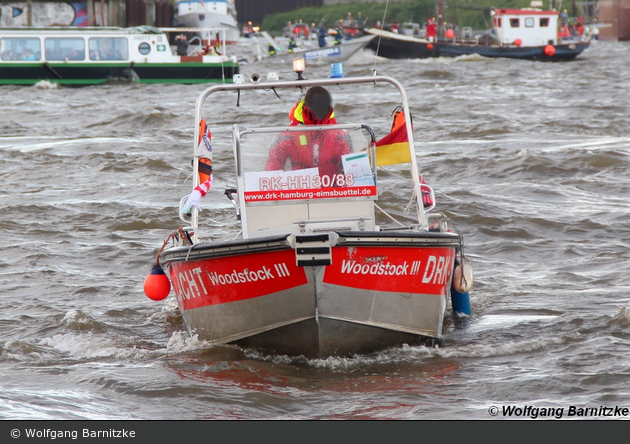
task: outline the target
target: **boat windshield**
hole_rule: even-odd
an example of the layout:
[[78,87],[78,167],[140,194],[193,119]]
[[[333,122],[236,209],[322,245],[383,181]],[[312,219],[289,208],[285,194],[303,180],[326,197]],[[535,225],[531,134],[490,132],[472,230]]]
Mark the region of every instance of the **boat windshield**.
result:
[[331,198],[344,199],[376,197],[376,169],[374,159],[374,138],[371,129],[365,126],[333,125],[278,128],[250,129],[240,132],[235,126],[234,145],[239,179],[243,185],[243,198],[250,203],[259,202],[297,200],[313,200]]

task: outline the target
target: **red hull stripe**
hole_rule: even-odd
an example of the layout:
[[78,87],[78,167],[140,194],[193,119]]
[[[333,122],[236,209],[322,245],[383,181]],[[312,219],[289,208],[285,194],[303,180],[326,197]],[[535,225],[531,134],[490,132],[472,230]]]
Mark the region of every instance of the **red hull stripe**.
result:
[[431,248],[349,247],[333,249],[333,256],[332,265],[327,267],[323,279],[325,283],[360,289],[389,292],[446,295],[454,265],[455,251],[450,248]]
[[307,283],[306,275],[303,268],[296,265],[296,258],[294,250],[288,250],[279,252],[259,253],[184,263],[176,263],[170,266],[169,273],[180,307],[184,310],[254,298],[299,286]]
[[[180,305],[185,310],[255,298],[307,284],[307,278],[303,267],[297,267],[294,250],[262,253],[173,264],[168,271]],[[386,292],[446,295],[454,266],[455,250],[449,248],[335,247],[333,251],[332,265],[326,267],[323,279],[325,283],[352,288]]]

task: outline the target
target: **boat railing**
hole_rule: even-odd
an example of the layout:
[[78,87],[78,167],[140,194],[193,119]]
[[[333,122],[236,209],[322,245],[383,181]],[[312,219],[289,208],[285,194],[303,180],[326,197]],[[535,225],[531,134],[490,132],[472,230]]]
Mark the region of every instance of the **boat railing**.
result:
[[194,37],[190,39],[188,49],[188,56],[196,55],[200,53],[200,51],[203,51],[203,44],[201,38],[197,36],[194,36]]
[[[222,101],[207,99],[214,94],[221,93],[237,92],[239,100],[249,91],[272,91],[277,94],[280,89],[305,91],[312,86],[320,86],[327,87],[353,85],[373,85],[390,84],[399,91],[401,103],[405,117],[410,158],[408,165],[413,188],[418,230],[427,230],[428,227],[422,200],[422,194],[414,146],[413,135],[407,92],[402,84],[398,80],[385,76],[375,75],[373,76],[314,79],[304,79],[299,76],[297,80],[283,81],[268,80],[254,83],[246,83],[241,79],[231,84],[217,84],[210,87],[201,92],[197,99],[195,107],[194,136],[195,141],[200,140],[200,124],[203,113],[208,112],[204,107],[207,101],[211,106]],[[199,163],[200,156],[196,155],[197,144],[193,142],[193,188],[199,186]],[[190,230],[195,232],[199,227],[199,213],[197,208],[192,208],[190,220]],[[221,110],[213,110],[217,113],[221,113]]]

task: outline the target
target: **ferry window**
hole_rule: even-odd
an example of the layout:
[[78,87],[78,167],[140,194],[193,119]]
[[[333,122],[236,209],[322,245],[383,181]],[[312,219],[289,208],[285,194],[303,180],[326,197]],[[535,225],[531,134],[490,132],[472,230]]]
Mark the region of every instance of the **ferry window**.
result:
[[40,40],[37,38],[8,38],[6,37],[1,39],[1,48],[0,48],[2,60],[39,60],[41,56]]
[[539,26],[542,27],[548,27],[549,25],[549,18],[540,18]]
[[45,40],[46,60],[85,60],[85,51],[84,40],[81,38],[46,38]]
[[145,42],[144,42],[140,44],[138,48],[139,52],[143,55],[148,55],[151,50],[151,48],[149,44]]
[[529,18],[525,18],[524,21],[525,27],[534,27],[535,23],[535,22],[534,18],[528,17]]
[[518,28],[520,26],[519,21],[521,21],[517,18],[511,18],[510,21],[510,26],[513,28]]
[[128,59],[128,47],[126,38],[89,38],[89,48],[90,60],[124,60]]

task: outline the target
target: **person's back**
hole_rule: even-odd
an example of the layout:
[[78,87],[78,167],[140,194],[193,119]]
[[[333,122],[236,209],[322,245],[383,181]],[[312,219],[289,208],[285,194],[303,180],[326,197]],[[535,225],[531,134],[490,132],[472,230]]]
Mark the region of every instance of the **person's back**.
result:
[[326,46],[326,38],[328,34],[327,33],[326,29],[323,25],[320,27],[318,41],[319,46],[323,48],[324,47]]
[[289,38],[288,48],[288,52],[290,53],[294,52],[293,51],[297,46],[297,44],[294,38],[292,37]]
[[341,45],[343,37],[342,29],[340,26],[336,31],[334,42],[335,45]]

